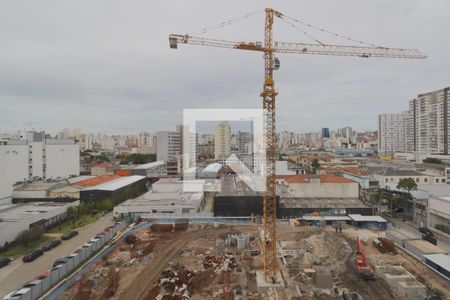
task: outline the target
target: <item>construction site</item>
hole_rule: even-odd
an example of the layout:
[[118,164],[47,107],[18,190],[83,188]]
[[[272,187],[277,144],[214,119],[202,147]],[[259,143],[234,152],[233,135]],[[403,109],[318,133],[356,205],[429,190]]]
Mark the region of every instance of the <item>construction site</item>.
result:
[[[344,226],[338,230],[332,227],[299,226],[298,222],[278,224],[277,262],[277,276],[269,283],[264,278],[260,224],[230,225],[213,223],[195,224],[180,223],[174,224],[153,224],[147,229],[130,235],[111,253],[84,274],[82,278],[65,291],[59,299],[246,299],[450,299],[450,286],[448,280],[440,276],[383,237],[385,232]],[[362,256],[367,269],[360,270]],[[359,248],[358,241],[363,246]]]

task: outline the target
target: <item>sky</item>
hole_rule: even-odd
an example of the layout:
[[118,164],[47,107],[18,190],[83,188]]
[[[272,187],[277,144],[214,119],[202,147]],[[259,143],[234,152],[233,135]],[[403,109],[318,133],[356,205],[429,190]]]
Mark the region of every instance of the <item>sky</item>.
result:
[[[280,1],[254,0],[239,1],[191,0],[81,0],[77,1],[51,0],[34,1],[6,0],[0,3],[0,133],[34,129],[54,132],[64,128],[80,128],[86,132],[118,133],[175,129],[175,124],[182,124],[183,108],[259,108],[262,104],[261,97],[264,66],[261,53],[257,52],[186,45],[181,45],[177,50],[169,49],[168,38],[169,33],[190,33],[211,25],[250,13],[259,12],[250,18],[207,33],[203,37],[240,41],[263,41],[263,8],[271,7],[293,18],[360,40],[387,47],[416,48],[429,56],[424,60],[386,59],[280,54],[281,68],[274,73],[277,92],[277,130],[299,132],[319,131],[323,127],[337,128],[347,126],[363,130],[376,130],[378,113],[406,111],[409,101],[418,94],[450,86],[450,0],[372,0],[284,0]],[[311,38],[280,20],[276,20],[274,26],[274,40],[289,42],[312,42]],[[324,43],[349,43],[310,29],[307,33]]]

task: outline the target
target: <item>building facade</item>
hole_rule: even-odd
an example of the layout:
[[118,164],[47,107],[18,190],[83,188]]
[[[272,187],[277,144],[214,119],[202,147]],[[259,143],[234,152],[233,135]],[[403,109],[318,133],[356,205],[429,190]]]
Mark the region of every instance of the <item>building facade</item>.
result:
[[26,134],[26,139],[16,140],[6,140],[0,141],[0,200],[10,198],[12,194],[14,184],[20,182],[37,180],[38,179],[61,179],[79,175],[80,171],[80,160],[79,145],[75,144],[74,140],[45,139],[45,133],[40,133],[31,132]]
[[379,132],[378,139],[378,151],[380,155],[388,155],[393,156],[397,152],[405,152],[405,142],[406,120],[409,113],[404,112],[398,113],[380,114],[378,120],[378,128]]
[[177,156],[181,154],[181,139],[180,132],[176,131],[160,131],[156,133],[156,153],[158,161],[176,161]]
[[215,127],[215,141],[214,154],[216,159],[219,159],[224,157],[228,157],[231,153],[231,130],[230,126],[228,122],[222,122]]

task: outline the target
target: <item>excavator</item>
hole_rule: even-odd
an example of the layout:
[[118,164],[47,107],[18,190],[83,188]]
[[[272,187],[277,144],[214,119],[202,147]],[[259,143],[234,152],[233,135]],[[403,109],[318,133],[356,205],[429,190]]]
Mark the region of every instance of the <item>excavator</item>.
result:
[[361,278],[365,280],[369,280],[374,279],[374,271],[372,267],[367,264],[366,259],[366,255],[362,242],[358,236],[357,241],[357,250],[355,253],[356,259],[355,257],[356,267],[357,271]]

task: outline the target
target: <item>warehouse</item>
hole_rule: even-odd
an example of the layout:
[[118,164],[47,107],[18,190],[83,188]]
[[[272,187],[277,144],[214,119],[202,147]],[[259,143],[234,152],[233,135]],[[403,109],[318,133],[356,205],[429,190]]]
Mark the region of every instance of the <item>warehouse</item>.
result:
[[358,199],[356,198],[281,198],[279,201],[279,205],[277,208],[277,213],[280,218],[298,218],[308,214],[315,213],[339,215],[357,214],[366,215],[373,215],[373,208],[368,206]]
[[127,199],[134,198],[146,192],[146,177],[143,176],[133,175],[134,176],[122,177],[103,183],[99,185],[83,189],[80,193],[80,201],[87,202],[94,202],[101,201],[109,199],[113,201],[114,204],[117,204]]
[[[214,198],[214,216],[262,216],[263,212],[263,198],[261,194],[254,191],[248,187],[246,183],[237,176],[223,176],[221,179],[221,190]],[[279,197],[277,197],[277,204],[279,201]]]
[[120,219],[127,217],[135,218],[136,215],[144,218],[156,217],[154,216],[187,217],[199,213],[204,204],[204,192],[183,192],[183,181],[176,179],[163,179],[153,184],[152,191],[146,193],[134,199],[128,200],[113,208],[114,216]]
[[145,176],[150,179],[163,178],[167,177],[167,166],[165,162],[163,161],[155,161],[157,162],[153,162],[145,164],[139,165],[130,170],[132,175],[136,175]]
[[69,206],[78,206],[79,200],[71,203],[56,203],[36,202],[24,204],[10,204],[0,205],[0,245],[2,245],[6,242],[12,241],[21,231],[29,229],[33,225],[40,225],[47,227],[59,220],[65,218],[65,212]]

